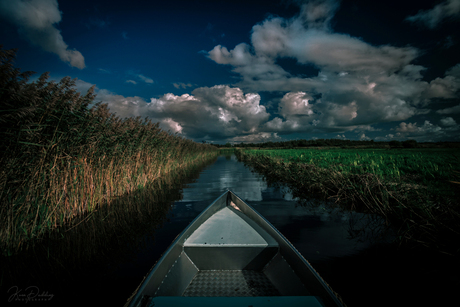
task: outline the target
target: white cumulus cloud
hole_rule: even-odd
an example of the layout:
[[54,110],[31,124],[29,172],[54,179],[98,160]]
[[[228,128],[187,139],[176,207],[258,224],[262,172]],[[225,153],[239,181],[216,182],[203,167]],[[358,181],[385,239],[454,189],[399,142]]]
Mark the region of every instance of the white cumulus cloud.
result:
[[312,115],[313,113],[312,107],[308,101],[313,99],[307,93],[303,92],[291,92],[286,94],[285,94],[281,101],[279,105],[279,112],[285,119],[291,116],[300,115]]
[[428,134],[437,134],[442,133],[442,128],[438,126],[433,124],[429,121],[425,120],[422,126],[418,126],[418,124],[416,123],[409,123],[401,122],[397,128],[395,130],[408,136],[417,136],[422,135],[424,136]]
[[157,98],[151,98],[149,102],[140,97],[126,97],[104,90],[98,90],[97,99],[107,103],[111,111],[121,118],[141,116],[148,116],[153,122],[160,122],[160,127],[171,132],[176,132],[191,138],[231,139],[237,136],[256,139],[266,135],[260,132],[260,126],[268,120],[269,116],[264,106],[260,104],[260,95],[252,93],[245,93],[240,89],[222,85],[198,88],[190,94],[176,95],[169,93]]
[[78,51],[73,49],[69,49],[62,36],[60,31],[54,26],[61,21],[61,13],[59,10],[57,0],[0,0],[0,15],[6,20],[17,26],[19,34],[33,44],[41,47],[43,50],[57,54],[61,60],[68,63],[72,66],[81,69],[85,68],[85,63],[83,55]]
[[[398,47],[387,45],[376,46],[368,43],[359,38],[345,34],[333,32],[329,25],[338,7],[338,1],[319,0],[302,3],[300,14],[290,19],[272,16],[253,26],[251,34],[251,44],[243,43],[236,45],[232,50],[219,44],[207,53],[208,58],[219,64],[232,66],[233,71],[242,77],[235,85],[246,91],[254,92],[265,91],[284,94],[283,98],[277,100],[279,117],[272,118],[264,126],[267,131],[276,131],[280,133],[318,131],[336,131],[340,133],[377,123],[405,121],[414,116],[429,113],[431,103],[459,98],[460,80],[460,65],[456,65],[447,71],[445,75],[428,82],[423,80],[422,72],[427,68],[412,63],[421,53],[418,49],[410,46]],[[318,74],[306,77],[302,75],[294,75],[285,70],[277,60],[286,58],[293,59],[299,66],[308,65],[319,70]],[[457,109],[438,111],[438,113],[451,112]]]

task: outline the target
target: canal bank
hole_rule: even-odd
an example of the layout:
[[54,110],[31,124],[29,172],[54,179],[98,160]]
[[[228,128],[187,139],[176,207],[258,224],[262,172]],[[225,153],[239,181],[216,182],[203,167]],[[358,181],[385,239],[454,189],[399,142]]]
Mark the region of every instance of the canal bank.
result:
[[[187,176],[163,184],[160,190],[162,194],[152,193],[153,200],[142,202],[131,211],[124,208],[108,216],[101,214],[100,218],[86,220],[72,230],[64,233],[65,240],[57,240],[53,246],[49,243],[50,257],[44,251],[41,260],[34,260],[33,255],[16,265],[19,271],[27,261],[27,269],[13,282],[2,285],[2,303],[8,299],[16,288],[7,292],[13,285],[23,289],[34,285],[54,296],[45,306],[62,306],[62,302],[74,302],[122,306],[150,269],[180,232],[203,210],[227,189],[232,190],[260,213],[284,235],[343,299],[347,306],[414,305],[410,302],[435,301],[444,302],[452,297],[455,292],[450,291],[456,284],[455,275],[445,273],[456,270],[454,264],[432,256],[404,251],[388,243],[389,236],[382,236],[378,222],[371,216],[359,213],[338,210],[319,202],[299,202],[286,187],[279,185],[269,185],[260,174],[254,172],[230,154],[220,156],[210,163],[189,171]],[[37,284],[43,275],[57,283],[58,287],[51,287],[52,282]],[[29,269],[36,266],[43,266],[36,272]],[[78,227],[88,224],[86,231]],[[157,199],[161,194],[165,197],[163,201]],[[90,223],[102,224],[97,228]],[[47,244],[41,249],[46,251]],[[164,205],[157,206],[158,201]]]

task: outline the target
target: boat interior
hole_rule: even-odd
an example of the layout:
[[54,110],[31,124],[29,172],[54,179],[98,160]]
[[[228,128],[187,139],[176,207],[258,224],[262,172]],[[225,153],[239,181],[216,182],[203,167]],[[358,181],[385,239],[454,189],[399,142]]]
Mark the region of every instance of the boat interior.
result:
[[[240,301],[244,306],[278,306],[285,303],[294,306],[324,306],[317,295],[318,283],[309,268],[299,261],[295,250],[275,229],[267,224],[263,218],[232,193],[228,192],[213,203],[204,214],[200,215],[176,241],[158,263],[143,289],[144,294],[154,298],[155,306],[181,304],[189,306],[198,305],[202,306],[204,301],[214,300],[212,304],[223,306],[238,306]],[[315,285],[309,288],[309,284]]]

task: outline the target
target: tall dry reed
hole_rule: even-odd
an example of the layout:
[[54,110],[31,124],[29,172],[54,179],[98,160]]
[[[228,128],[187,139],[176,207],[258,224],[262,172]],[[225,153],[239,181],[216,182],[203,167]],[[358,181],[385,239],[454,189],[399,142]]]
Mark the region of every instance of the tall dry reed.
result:
[[48,81],[48,73],[41,75],[37,81],[30,83],[28,79],[32,73],[28,72],[22,73],[14,66],[15,50],[3,50],[0,45],[0,153],[0,205],[0,247],[4,254],[12,254],[26,247],[30,241],[84,213],[93,211],[101,204],[109,205],[114,198],[134,192],[167,173],[186,166],[200,159],[217,154],[217,148],[207,144],[200,144],[160,129],[158,124],[139,117],[122,119],[111,113],[105,104],[95,103],[94,86],[83,96],[75,90],[75,81],[66,76],[60,82]]

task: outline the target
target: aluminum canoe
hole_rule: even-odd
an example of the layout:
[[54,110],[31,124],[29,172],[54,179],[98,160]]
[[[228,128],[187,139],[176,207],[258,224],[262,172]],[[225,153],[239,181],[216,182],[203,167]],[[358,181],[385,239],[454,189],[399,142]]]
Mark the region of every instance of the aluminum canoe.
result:
[[342,302],[308,262],[279,231],[249,205],[231,191],[227,191],[206,208],[175,240],[154,266],[130,298],[125,306],[133,307],[156,306],[285,306],[343,306]]

